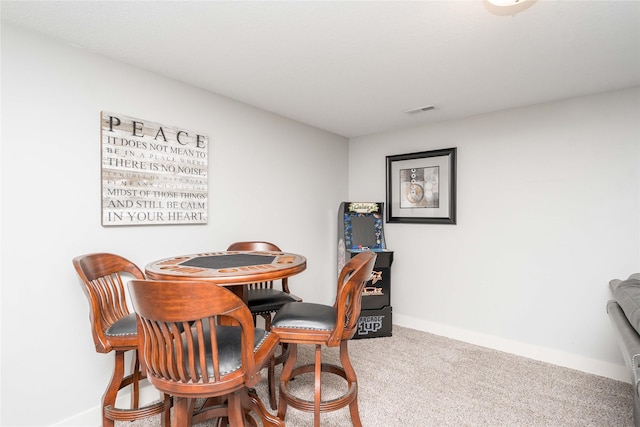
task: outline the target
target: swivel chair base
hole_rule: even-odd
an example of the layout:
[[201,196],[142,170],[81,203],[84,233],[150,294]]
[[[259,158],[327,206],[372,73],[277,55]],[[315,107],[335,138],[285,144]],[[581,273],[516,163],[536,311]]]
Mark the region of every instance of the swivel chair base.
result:
[[[320,423],[320,413],[333,412],[349,405],[353,427],[362,427],[358,409],[357,394],[357,379],[347,353],[347,341],[343,341],[340,346],[340,359],[343,367],[332,364],[321,363],[321,344],[315,344],[315,363],[292,368],[297,356],[297,344],[290,344],[290,350],[289,359],[282,373],[279,384],[280,400],[278,411],[279,418],[285,419],[287,407],[290,406],[301,411],[314,413],[314,426],[318,427]],[[344,379],[347,383],[347,389],[341,396],[327,400],[323,400],[321,394],[321,373],[334,374]],[[293,394],[289,387],[289,381],[300,375],[314,372],[314,400],[304,399]]]
[[[115,425],[115,421],[134,421],[159,414],[163,414],[162,425],[170,426],[170,419],[171,397],[164,395],[164,400],[144,406],[139,406],[139,382],[147,377],[139,371],[139,362],[137,356],[134,356],[133,374],[124,376],[124,355],[126,351],[120,350],[115,350],[115,363],[113,375],[110,383],[103,397],[103,427],[111,427]],[[118,392],[128,386],[132,386],[131,401],[131,408],[115,408],[115,402]]]

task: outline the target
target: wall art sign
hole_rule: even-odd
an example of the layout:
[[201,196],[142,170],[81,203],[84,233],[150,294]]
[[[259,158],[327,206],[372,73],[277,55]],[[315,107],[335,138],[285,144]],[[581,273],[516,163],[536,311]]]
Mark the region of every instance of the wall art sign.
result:
[[208,214],[208,138],[196,132],[117,114],[103,111],[101,115],[102,226],[181,224],[207,224]]
[[386,185],[387,209],[387,223],[412,223],[456,224],[456,147],[438,150],[388,156],[386,158],[387,181]]

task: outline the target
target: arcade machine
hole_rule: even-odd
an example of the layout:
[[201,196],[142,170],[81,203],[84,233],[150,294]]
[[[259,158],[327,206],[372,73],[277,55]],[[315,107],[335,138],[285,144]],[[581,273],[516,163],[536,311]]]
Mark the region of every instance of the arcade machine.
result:
[[390,304],[390,292],[391,280],[390,269],[393,259],[393,252],[386,249],[383,225],[383,216],[384,208],[383,203],[367,202],[342,202],[339,207],[338,220],[338,274],[349,259],[361,252],[368,250],[376,252],[377,257],[374,267],[373,279],[366,284],[363,293],[361,314],[359,318],[358,329],[353,339],[392,336],[392,308]]

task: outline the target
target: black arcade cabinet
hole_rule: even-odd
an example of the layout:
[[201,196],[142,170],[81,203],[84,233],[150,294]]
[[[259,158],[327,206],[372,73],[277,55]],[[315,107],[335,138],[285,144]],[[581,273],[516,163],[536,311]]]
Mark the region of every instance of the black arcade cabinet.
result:
[[369,250],[375,252],[377,256],[374,268],[374,278],[365,285],[362,300],[362,308],[357,331],[353,339],[392,336],[392,308],[390,304],[390,291],[391,281],[390,268],[393,261],[393,252],[387,250],[384,237],[383,220],[384,207],[383,203],[369,202],[342,202],[339,208],[338,219],[338,274],[349,259],[361,252]]

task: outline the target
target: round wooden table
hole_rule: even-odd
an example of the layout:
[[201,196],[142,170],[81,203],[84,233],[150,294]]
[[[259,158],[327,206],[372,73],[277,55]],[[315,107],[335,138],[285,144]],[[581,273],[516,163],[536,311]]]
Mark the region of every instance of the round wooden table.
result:
[[[297,254],[274,251],[220,251],[176,256],[152,262],[144,266],[147,279],[159,280],[209,281],[213,284],[227,287],[247,303],[248,284],[279,280],[298,274],[306,269],[306,258]],[[260,401],[257,411],[261,412],[266,419],[269,414]],[[288,350],[279,357],[284,357],[288,356]],[[246,394],[247,390],[243,389],[242,393]]]
[[159,280],[187,280],[210,281],[215,284],[227,287],[246,301],[246,285],[253,283],[283,279],[299,273],[306,269],[306,258],[298,254],[274,251],[220,251],[177,256],[155,261],[146,265],[145,272],[148,279]]

